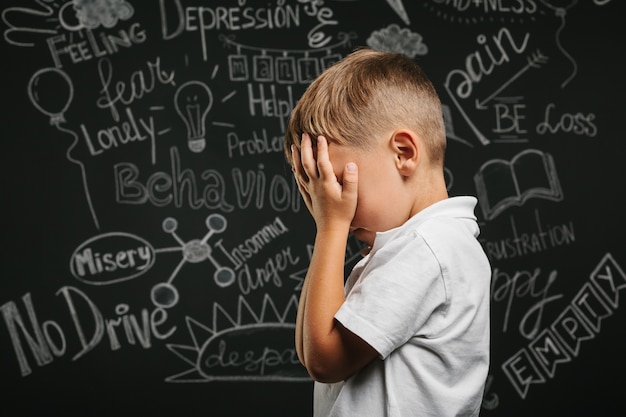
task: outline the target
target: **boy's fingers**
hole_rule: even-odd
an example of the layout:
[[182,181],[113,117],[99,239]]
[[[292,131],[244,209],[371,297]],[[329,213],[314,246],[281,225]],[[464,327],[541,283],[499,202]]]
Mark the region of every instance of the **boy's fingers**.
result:
[[358,187],[358,168],[356,164],[351,162],[344,167],[343,178],[343,184],[342,188],[344,194],[357,196],[356,195]]
[[308,134],[304,133],[302,136],[301,145],[300,157],[301,161],[301,165],[303,168],[303,176],[308,181],[309,178],[317,178],[317,166],[313,152],[311,140]]
[[333,168],[329,158],[328,149],[328,143],[325,137],[319,136],[317,144],[317,166],[320,175],[320,179],[324,180],[330,178],[335,179],[336,177],[334,174]]
[[298,182],[302,181],[307,182],[308,178],[305,173],[302,164],[301,159],[300,152],[294,144],[291,147],[293,164],[292,169],[296,177],[296,181]]

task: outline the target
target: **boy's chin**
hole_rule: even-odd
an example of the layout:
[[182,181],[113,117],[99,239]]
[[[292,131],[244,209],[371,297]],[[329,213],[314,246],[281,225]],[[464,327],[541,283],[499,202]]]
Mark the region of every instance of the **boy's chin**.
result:
[[360,241],[370,246],[372,246],[375,238],[375,232],[364,229],[358,228],[353,228],[355,229],[351,229],[351,233]]

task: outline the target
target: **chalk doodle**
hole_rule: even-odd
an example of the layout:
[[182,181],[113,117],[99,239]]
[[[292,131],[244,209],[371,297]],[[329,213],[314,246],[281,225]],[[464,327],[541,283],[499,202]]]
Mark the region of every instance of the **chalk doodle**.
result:
[[164,231],[172,235],[176,241],[180,243],[180,247],[160,248],[155,250],[156,253],[173,252],[182,252],[182,258],[180,262],[166,282],[157,284],[152,288],[151,295],[151,299],[156,306],[167,308],[171,307],[177,303],[179,299],[178,291],[172,283],[179,271],[185,263],[197,263],[208,260],[214,265],[216,269],[213,275],[214,281],[219,287],[225,287],[231,285],[235,279],[235,274],[232,268],[220,264],[212,255],[212,248],[207,242],[213,235],[224,232],[227,227],[227,222],[224,216],[217,214],[212,214],[207,217],[205,222],[208,229],[207,234],[201,239],[195,239],[185,242],[175,233],[178,227],[178,221],[174,218],[169,217],[164,220],[162,226]]
[[[358,47],[405,54],[422,66],[440,96],[447,141],[444,175],[448,195],[476,195],[481,244],[491,261],[492,357],[482,405],[484,417],[571,415],[593,409],[592,415],[624,415],[619,387],[599,369],[624,374],[622,325],[626,282],[621,205],[624,172],[620,106],[624,88],[619,35],[625,2],[606,0],[381,0],[373,1],[305,0],[227,1],[157,0],[4,0],[0,13],[3,71],[2,192],[7,221],[3,228],[3,277],[0,290],[0,355],[6,388],[0,405],[0,415],[67,414],[65,407],[75,406],[81,415],[108,414],[121,404],[141,403],[145,414],[163,414],[166,401],[173,415],[308,415],[311,381],[294,350],[295,317],[315,238],[315,226],[284,156],[285,134],[290,114],[307,86],[321,73]],[[343,274],[347,274],[370,248],[352,236],[348,237]],[[45,384],[52,380],[72,396],[60,395]],[[240,401],[222,401],[225,390],[236,392]],[[594,384],[580,384],[567,376],[573,372]],[[37,401],[22,401],[36,391]]]
[[619,307],[619,294],[626,286],[626,275],[609,252],[603,257],[589,277],[589,281],[585,283],[574,298],[555,320],[525,347],[517,352],[502,364],[502,368],[521,399],[526,398],[532,385],[546,383],[548,379],[554,378],[557,365],[571,362],[579,355],[583,342],[596,338],[601,330],[601,323],[615,314],[615,310]]
[[570,62],[573,68],[571,75],[564,80],[561,85],[561,88],[563,88],[576,76],[577,70],[577,64],[570,54],[565,50],[561,44],[560,36],[565,27],[566,23],[565,17],[566,19],[567,10],[575,6],[578,0],[570,0],[567,4],[563,6],[556,4],[552,4],[552,2],[547,0],[541,0],[541,3],[554,10],[555,15],[560,18],[561,24],[557,31],[555,35],[556,42],[559,49],[563,54]]
[[[44,114],[50,117],[49,122],[59,130],[72,136],[73,141],[66,151],[66,156],[67,160],[77,165],[80,169],[84,194],[96,229],[100,228],[98,219],[92,201],[87,180],[84,164],[71,156],[71,152],[76,146],[78,142],[78,137],[73,131],[60,126],[65,122],[64,113],[72,102],[74,94],[74,87],[72,81],[65,72],[56,68],[45,68],[36,72],[31,78],[29,82],[28,89],[29,98],[35,107]],[[61,90],[59,93],[59,85],[61,85]],[[57,80],[61,80],[60,84]]]
[[207,115],[213,104],[213,96],[210,90],[206,84],[199,81],[188,81],[178,88],[174,97],[175,109],[184,122],[187,130],[188,147],[193,152],[199,153],[205,148],[206,144],[205,124]]
[[366,42],[369,47],[377,50],[396,53],[401,53],[413,58],[417,56],[425,56],[428,52],[428,47],[423,40],[423,36],[418,33],[412,32],[406,28],[401,28],[396,24],[392,24],[387,27],[373,32],[368,38]]
[[541,198],[559,202],[563,199],[563,195],[553,158],[548,154],[535,149],[528,149],[519,153],[510,161],[498,159],[490,160],[481,166],[474,178],[483,214],[488,219],[492,219],[508,208],[515,205],[521,205],[530,198]]
[[213,324],[209,327],[190,317],[186,319],[188,331],[192,341],[192,345],[168,344],[168,348],[192,368],[166,378],[168,382],[179,383],[225,381],[267,381],[300,382],[310,381],[310,378],[298,360],[293,343],[295,324],[295,313],[297,309],[297,298],[293,295],[283,310],[279,310],[270,296],[265,294],[258,314],[242,296],[238,298],[237,311],[234,316],[230,314],[218,303],[213,304]]

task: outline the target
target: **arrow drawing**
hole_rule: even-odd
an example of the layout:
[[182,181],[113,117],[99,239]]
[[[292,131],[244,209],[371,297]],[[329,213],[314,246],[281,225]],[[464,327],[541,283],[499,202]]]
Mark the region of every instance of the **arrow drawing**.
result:
[[548,57],[543,55],[538,49],[537,52],[530,55],[527,59],[527,65],[525,66],[493,93],[489,96],[481,101],[477,99],[475,105],[477,109],[485,109],[485,104],[490,101],[496,96],[524,73],[531,68],[539,68],[541,64],[543,64],[547,62]]

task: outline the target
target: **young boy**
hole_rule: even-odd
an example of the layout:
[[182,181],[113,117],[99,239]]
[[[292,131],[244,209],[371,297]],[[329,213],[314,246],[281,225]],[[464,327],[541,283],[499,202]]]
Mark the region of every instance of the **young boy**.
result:
[[[300,297],[296,327],[296,349],[300,360],[314,380],[314,416],[381,416],[478,416],[489,363],[489,331],[490,263],[476,238],[480,232],[474,215],[475,197],[448,197],[443,172],[446,141],[440,101],[430,80],[409,57],[361,48],[326,70],[312,83],[294,108],[286,134],[285,150],[300,191],[316,225],[314,249]],[[352,271],[344,285],[344,265],[346,245],[349,232],[369,246],[369,251]]]

